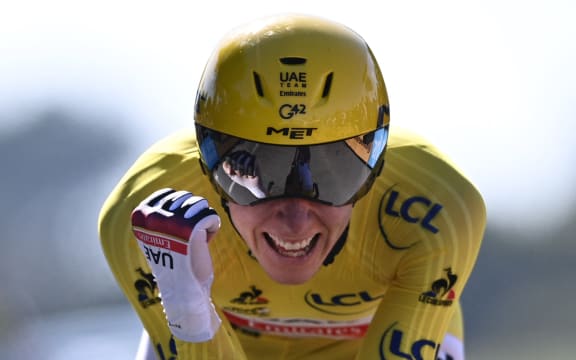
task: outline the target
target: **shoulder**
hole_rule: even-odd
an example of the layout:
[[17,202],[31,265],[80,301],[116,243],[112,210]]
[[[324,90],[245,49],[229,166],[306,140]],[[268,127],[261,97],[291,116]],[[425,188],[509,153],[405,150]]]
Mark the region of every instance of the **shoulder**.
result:
[[198,149],[193,131],[186,131],[176,133],[160,140],[151,146],[139,156],[120,179],[105,201],[101,209],[99,219],[99,231],[105,252],[113,251],[113,247],[117,246],[117,239],[123,236],[127,239],[131,236],[129,220],[131,211],[143,200],[155,191],[166,187],[188,191],[209,198],[214,196],[209,180],[203,175],[199,162]]
[[155,339],[169,338],[170,332],[165,324],[161,306],[153,306],[160,302],[159,293],[148,266],[133,236],[130,219],[131,212],[139,203],[156,190],[168,187],[180,190],[187,190],[205,197],[215,197],[208,180],[203,174],[199,162],[198,150],[193,132],[179,132],[162,139],[151,146],[138,157],[121,178],[106,199],[99,214],[98,229],[102,249],[112,273],[133,307],[137,312],[151,337]]
[[198,148],[193,131],[181,131],[168,136],[154,143],[139,156],[123,175],[109,197],[103,209],[123,203],[133,208],[138,203],[154,191],[165,187],[169,187],[193,191],[204,191],[203,175],[199,163],[199,155]]
[[[366,226],[359,226],[364,235],[374,239],[384,246],[393,250],[411,249],[412,254],[417,249],[451,251],[456,248],[460,251],[477,251],[480,244],[486,221],[486,209],[482,195],[475,185],[451,159],[424,137],[412,131],[395,128],[391,130],[383,170],[376,180],[371,190],[355,207],[355,220]],[[415,244],[425,244],[424,248]]]
[[394,128],[391,132],[384,169],[378,181],[383,182],[388,186],[398,186],[414,193],[445,201],[458,199],[471,206],[477,206],[480,213],[485,213],[483,197],[474,183],[465,173],[450,157],[422,135],[411,130],[400,128]]
[[[483,196],[474,183],[452,159],[423,136],[412,131],[400,128],[392,131],[383,172],[379,178],[376,187],[385,199],[385,207],[383,212],[389,216],[397,215],[409,223],[419,223],[424,229],[435,233],[441,230],[428,219],[436,212],[437,221],[443,219],[448,222],[445,226],[461,228],[472,222],[477,230],[484,227],[486,220],[486,210]],[[421,217],[413,214],[419,212],[423,213]]]
[[[387,150],[387,156],[393,163],[392,165],[402,164],[403,162],[416,164],[421,167],[426,166],[440,166],[453,169],[463,175],[461,170],[459,170],[457,165],[440,149],[428,139],[424,136],[416,131],[404,128],[394,128],[390,131],[390,135]],[[425,163],[426,160],[433,162],[429,164]]]
[[390,134],[384,167],[369,193],[356,204],[352,225],[359,237],[357,246],[366,249],[364,256],[366,263],[378,272],[401,277],[405,287],[422,292],[448,268],[460,274],[460,285],[464,284],[476,260],[483,237],[486,223],[486,209],[482,195],[475,185],[451,159],[424,137],[412,131],[394,128]]

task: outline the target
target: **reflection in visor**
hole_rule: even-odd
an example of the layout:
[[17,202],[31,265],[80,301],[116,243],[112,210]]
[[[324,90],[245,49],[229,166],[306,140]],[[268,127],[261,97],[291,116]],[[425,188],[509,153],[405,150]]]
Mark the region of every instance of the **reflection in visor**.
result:
[[241,205],[249,205],[265,199],[285,197],[296,197],[305,198],[337,206],[353,202],[362,196],[368,190],[376,173],[380,170],[387,137],[387,128],[380,129],[372,133],[341,141],[317,145],[296,146],[273,145],[248,141],[220,133],[198,126],[197,129],[200,148],[205,165],[216,188],[223,197]]
[[312,174],[310,166],[310,151],[309,146],[300,146],[296,148],[294,159],[291,165],[291,169],[289,174],[287,177],[285,185],[285,196],[305,196],[311,198],[317,198],[318,196],[317,188],[312,178]]

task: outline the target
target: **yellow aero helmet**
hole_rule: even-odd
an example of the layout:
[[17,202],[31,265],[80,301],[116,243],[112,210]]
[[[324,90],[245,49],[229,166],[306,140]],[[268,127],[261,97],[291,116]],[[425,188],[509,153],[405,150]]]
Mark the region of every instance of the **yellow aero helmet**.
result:
[[244,206],[276,198],[296,197],[338,206],[355,202],[367,192],[382,169],[388,136],[389,112],[388,96],[378,64],[365,41],[357,34],[345,26],[320,18],[301,15],[286,15],[264,19],[235,30],[224,39],[210,58],[201,79],[196,99],[195,121],[202,166],[215,188],[224,199]]
[[317,17],[301,15],[285,15],[266,18],[239,28],[229,34],[220,44],[210,58],[201,79],[197,95],[195,120],[198,125],[226,134],[263,143],[289,145],[316,144],[340,140],[366,133],[387,125],[389,121],[388,98],[384,82],[378,65],[368,45],[358,34],[343,25]]

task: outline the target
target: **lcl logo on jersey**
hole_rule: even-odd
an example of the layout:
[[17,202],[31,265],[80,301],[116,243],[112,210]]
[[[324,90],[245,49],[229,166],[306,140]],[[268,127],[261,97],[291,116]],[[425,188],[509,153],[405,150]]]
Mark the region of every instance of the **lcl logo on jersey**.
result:
[[322,312],[335,315],[348,315],[361,313],[367,310],[367,307],[361,305],[373,304],[374,307],[377,306],[378,302],[384,295],[374,295],[366,291],[354,292],[331,295],[322,294],[309,291],[305,295],[305,302],[311,307]]
[[436,359],[439,346],[434,341],[427,339],[422,339],[412,342],[411,344],[406,342],[403,331],[396,328],[397,322],[386,329],[382,335],[380,341],[380,360],[395,359],[419,360],[428,359]]
[[439,214],[444,206],[434,202],[424,196],[413,196],[405,198],[401,200],[400,192],[390,189],[382,196],[380,203],[380,211],[389,216],[401,218],[410,223],[418,224],[426,230],[435,234],[439,232],[439,230],[434,223],[435,219]]

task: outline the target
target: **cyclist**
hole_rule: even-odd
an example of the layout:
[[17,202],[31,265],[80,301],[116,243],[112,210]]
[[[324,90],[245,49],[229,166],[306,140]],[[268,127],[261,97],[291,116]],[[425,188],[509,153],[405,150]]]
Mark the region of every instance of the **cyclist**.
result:
[[208,61],[199,84],[195,110],[195,130],[180,132],[158,142],[145,152],[127,172],[105,202],[98,222],[104,254],[118,283],[145,327],[137,359],[464,359],[463,326],[459,299],[476,261],[486,222],[484,200],[470,180],[437,148],[411,131],[390,126],[388,93],[378,64],[367,43],[354,31],[338,23],[314,16],[292,14],[267,17],[236,29],[224,38]]

